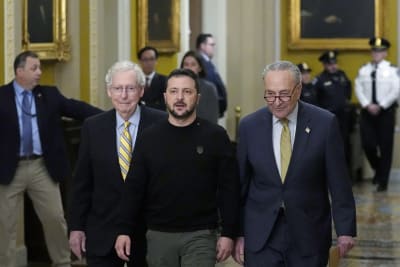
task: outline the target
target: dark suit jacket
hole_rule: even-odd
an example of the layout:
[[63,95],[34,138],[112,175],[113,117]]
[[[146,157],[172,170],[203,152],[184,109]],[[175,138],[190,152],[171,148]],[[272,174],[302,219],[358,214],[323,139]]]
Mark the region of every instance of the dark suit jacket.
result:
[[332,200],[332,211],[337,235],[343,235],[356,236],[356,228],[355,205],[347,170],[341,137],[337,121],[333,114],[314,106],[300,101],[299,105],[296,131],[292,155],[287,174],[283,185],[276,164],[273,150],[272,131],[272,114],[267,108],[263,108],[246,117],[241,121],[239,129],[238,157],[242,184],[244,237],[246,249],[257,252],[262,249],[271,233],[282,202],[284,203],[290,236],[299,252],[305,255],[314,255],[318,253],[325,253],[331,245],[331,207],[329,199],[329,192]]
[[[81,142],[78,159],[73,180],[70,201],[68,216],[69,230],[78,230],[86,232],[86,245],[87,251],[94,255],[101,256],[107,255],[113,247],[117,236],[116,224],[120,198],[122,194],[124,183],[119,166],[116,141],[116,112],[114,109],[86,120],[83,126]],[[140,142],[140,137],[143,130],[159,120],[168,118],[166,113],[151,108],[147,108],[142,106],[138,132],[136,142]],[[134,162],[133,164],[130,169],[134,168]]]
[[143,101],[146,106],[165,111],[166,109],[163,92],[164,94],[166,87],[166,80],[167,82],[166,76],[156,73],[153,78],[150,85],[150,88],[146,89],[143,96],[141,100]]
[[[58,182],[70,175],[70,166],[67,159],[64,135],[61,118],[63,116],[81,120],[103,111],[83,102],[65,98],[56,87],[38,85],[32,91],[35,98],[37,117],[40,139],[42,146],[44,160],[48,171],[53,180]],[[0,87],[0,120],[3,126],[0,132],[0,184],[9,184],[12,180],[14,176],[18,162],[20,145],[20,134],[13,82]]]
[[219,99],[219,113],[220,117],[222,117],[227,108],[227,92],[224,84],[222,80],[213,63],[204,59],[203,60],[203,65],[205,69],[206,75],[206,79],[211,82],[216,86]]

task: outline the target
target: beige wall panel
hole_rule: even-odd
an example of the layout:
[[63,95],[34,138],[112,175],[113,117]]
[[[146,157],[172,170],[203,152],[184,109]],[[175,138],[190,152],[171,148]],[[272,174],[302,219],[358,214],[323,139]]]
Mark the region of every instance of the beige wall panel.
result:
[[276,58],[275,51],[275,42],[274,38],[276,29],[274,21],[276,15],[274,11],[275,5],[274,1],[252,0],[246,1],[232,0],[228,2],[228,11],[227,58],[227,80],[229,99],[229,111],[227,127],[232,138],[234,137],[235,129],[235,114],[234,110],[236,106],[240,106],[242,117],[252,112],[265,105],[263,99],[263,86],[261,73],[265,65],[271,62]]

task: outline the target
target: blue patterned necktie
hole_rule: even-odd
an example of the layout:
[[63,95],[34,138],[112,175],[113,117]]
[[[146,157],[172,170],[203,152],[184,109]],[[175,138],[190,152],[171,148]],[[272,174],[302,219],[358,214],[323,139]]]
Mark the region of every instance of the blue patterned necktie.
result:
[[29,156],[33,154],[33,148],[32,127],[32,122],[31,107],[32,103],[29,99],[29,92],[24,90],[23,94],[22,105],[21,109],[22,113],[22,123],[23,133],[22,137],[23,153],[25,156]]

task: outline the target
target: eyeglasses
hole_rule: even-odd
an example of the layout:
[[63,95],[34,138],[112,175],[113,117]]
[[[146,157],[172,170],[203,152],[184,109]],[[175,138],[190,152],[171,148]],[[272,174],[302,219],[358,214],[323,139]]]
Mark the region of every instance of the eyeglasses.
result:
[[294,92],[295,88],[300,84],[298,83],[292,88],[291,93],[292,94],[286,95],[274,95],[270,94],[264,95],[264,98],[267,103],[273,103],[278,99],[282,102],[286,102],[290,101],[290,100],[294,94]]
[[111,90],[116,94],[121,95],[124,91],[128,94],[133,95],[131,94],[135,94],[140,91],[140,87],[129,86],[125,87],[120,86],[118,87],[111,87]]

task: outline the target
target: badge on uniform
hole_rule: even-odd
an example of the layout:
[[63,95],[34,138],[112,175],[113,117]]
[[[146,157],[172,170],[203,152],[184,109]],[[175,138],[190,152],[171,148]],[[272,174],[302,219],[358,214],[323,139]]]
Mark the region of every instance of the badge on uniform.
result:
[[305,131],[308,135],[311,131],[312,130],[308,127],[306,127]]
[[198,154],[202,154],[204,150],[203,146],[198,146],[197,145],[196,150]]

